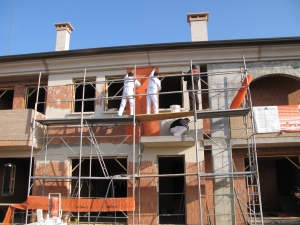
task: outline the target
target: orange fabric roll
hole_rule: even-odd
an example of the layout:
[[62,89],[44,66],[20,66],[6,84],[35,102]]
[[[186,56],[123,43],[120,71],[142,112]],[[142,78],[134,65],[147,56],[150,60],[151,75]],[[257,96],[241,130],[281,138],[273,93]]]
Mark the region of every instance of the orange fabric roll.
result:
[[[237,94],[233,100],[230,106],[230,109],[234,109],[239,108],[241,107],[242,103],[244,100],[247,93],[247,90],[248,84],[249,86],[253,79],[254,78],[250,75],[247,75],[244,79],[242,83],[242,85]],[[247,81],[248,79],[248,83],[247,85]]]

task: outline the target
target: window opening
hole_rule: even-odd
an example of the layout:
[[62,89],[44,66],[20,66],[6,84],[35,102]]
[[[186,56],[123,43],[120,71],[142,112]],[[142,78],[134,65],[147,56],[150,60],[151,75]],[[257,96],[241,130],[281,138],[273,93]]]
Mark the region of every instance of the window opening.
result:
[[15,184],[15,180],[16,166],[10,163],[8,163],[4,165],[4,173],[3,180],[2,191],[2,195],[13,195],[14,193]]
[[[25,108],[28,109],[35,109],[36,99],[37,91],[37,87],[26,87],[26,97]],[[37,111],[44,114],[45,112],[45,90],[44,88],[40,88],[39,91],[38,102],[37,107]]]
[[0,110],[12,109],[13,108],[13,104],[14,90],[12,89],[0,89]]
[[[159,177],[159,197],[158,195],[159,201],[159,224],[185,224],[185,182],[184,176],[174,177],[171,176],[167,177]],[[184,157],[158,157],[158,164],[159,174],[179,174],[184,173]]]
[[[95,85],[96,84],[91,82],[95,82],[96,78],[87,78],[85,79],[86,85],[85,83],[84,100],[84,105],[83,112],[94,112],[94,108],[95,108],[94,104],[94,98],[96,97],[95,93],[96,93]],[[83,78],[77,78],[79,79],[74,79],[75,87],[75,95],[74,112],[81,112],[82,105],[83,89],[84,84],[83,83]],[[89,100],[87,99],[91,99],[92,98],[93,100]]]
[[[159,108],[164,109],[169,109],[171,105],[179,105],[183,106],[183,93],[179,93],[183,90],[182,87],[182,76],[174,76],[175,74],[179,74],[182,72],[175,72],[173,73],[160,73],[160,76],[165,76],[162,78],[160,78],[162,88],[160,92],[173,92],[180,91],[177,93],[165,93],[159,95]],[[106,105],[106,111],[117,111],[120,105],[121,101],[122,91],[123,93],[123,82],[124,76],[114,76],[112,77],[106,77],[106,81],[108,81],[107,91],[107,95],[108,99]],[[114,98],[119,96],[120,98]],[[170,75],[170,77],[167,76]]]
[[108,98],[106,102],[106,110],[109,111],[117,111],[119,107],[121,102],[121,98],[114,98],[117,97],[122,97],[123,87],[124,81],[123,83],[124,76],[114,76],[112,77],[106,77],[107,85],[107,96]]
[[[183,87],[182,81],[182,77],[180,76],[172,76],[168,77],[167,75],[174,75],[169,73],[168,74],[160,73],[160,76],[165,76],[165,77],[161,79],[161,84],[162,88],[160,92],[170,92],[181,91],[183,90],[182,85]],[[178,92],[180,93],[160,94],[159,97],[159,108],[164,109],[169,109],[171,104],[172,105],[181,105],[182,108],[183,106],[183,93]],[[177,72],[173,74],[176,75],[174,74],[179,74],[182,72]]]
[[[81,179],[81,184],[80,197],[99,198],[114,198],[122,198],[127,197],[127,180],[123,179],[122,176],[127,174],[126,167],[127,169],[127,158],[118,158],[104,158],[104,162],[106,166],[108,172],[111,177],[114,177],[113,181],[106,179],[94,179],[91,177],[104,177],[104,175],[101,167],[98,158],[93,159],[91,160],[86,158],[85,157],[81,163],[81,177],[90,177],[93,179]],[[97,221],[98,222],[110,222],[114,221],[115,217],[114,213],[105,212],[101,212],[98,218],[98,212],[90,212],[91,221],[95,221],[97,217]],[[72,159],[72,176],[78,177],[79,173],[79,159]],[[78,180],[72,180],[72,197],[78,197],[77,192],[78,194]],[[116,222],[127,222],[127,220],[122,212],[117,212],[116,217],[117,215]],[[77,213],[73,212],[74,218],[77,217]],[[84,217],[80,220],[85,221],[86,217]],[[119,179],[116,175],[121,175]]]
[[[201,89],[203,89],[207,90],[208,88],[208,80],[207,69],[207,65],[200,65],[200,81]],[[208,91],[201,91],[202,95],[201,100],[202,98],[202,108],[204,109],[208,109],[209,107],[209,95]]]

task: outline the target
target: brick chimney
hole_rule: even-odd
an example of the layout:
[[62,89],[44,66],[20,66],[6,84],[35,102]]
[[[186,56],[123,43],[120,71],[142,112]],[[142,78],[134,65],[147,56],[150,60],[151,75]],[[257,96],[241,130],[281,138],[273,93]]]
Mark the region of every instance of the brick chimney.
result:
[[74,29],[69,22],[65,22],[61,23],[58,23],[54,24],[56,27],[57,32],[56,41],[56,51],[60,51],[69,50],[70,39],[70,35],[71,33]]
[[209,14],[208,12],[205,12],[201,13],[191,13],[187,14],[187,21],[190,25],[191,35],[191,41],[208,41],[207,22],[208,22]]

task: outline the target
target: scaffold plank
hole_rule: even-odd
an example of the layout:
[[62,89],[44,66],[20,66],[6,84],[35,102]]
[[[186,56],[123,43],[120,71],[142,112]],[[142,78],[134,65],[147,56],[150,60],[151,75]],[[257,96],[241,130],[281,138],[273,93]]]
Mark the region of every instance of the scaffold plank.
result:
[[246,115],[250,112],[250,108],[242,108],[238,109],[234,109],[216,110],[208,110],[198,111],[197,113],[197,117],[198,119],[213,118],[232,117],[244,116]]
[[170,119],[186,117],[193,116],[194,114],[194,112],[190,111],[185,111],[183,112],[170,112],[154,114],[142,114],[136,115],[137,121],[138,119],[141,123],[142,122],[157,120],[161,120]]

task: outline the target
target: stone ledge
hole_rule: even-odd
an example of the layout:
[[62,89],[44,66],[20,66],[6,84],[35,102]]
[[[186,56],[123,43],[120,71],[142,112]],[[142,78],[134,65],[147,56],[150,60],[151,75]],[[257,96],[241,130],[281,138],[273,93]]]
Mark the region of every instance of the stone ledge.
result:
[[190,147],[195,146],[195,141],[194,137],[190,136],[186,136],[184,135],[182,136],[142,136],[141,138],[141,142],[144,146],[149,147],[182,147],[182,146],[186,147]]

